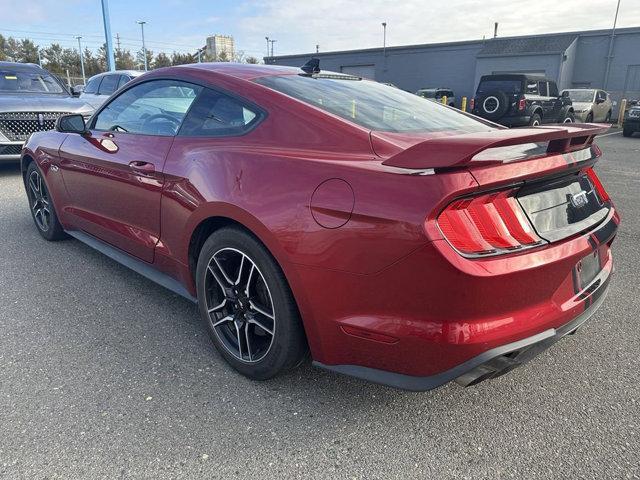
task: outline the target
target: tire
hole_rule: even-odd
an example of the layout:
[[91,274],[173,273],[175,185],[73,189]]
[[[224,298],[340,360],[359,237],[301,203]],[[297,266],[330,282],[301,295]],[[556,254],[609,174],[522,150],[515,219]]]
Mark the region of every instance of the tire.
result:
[[495,121],[504,116],[509,107],[509,100],[507,95],[501,91],[497,91],[488,93],[478,99],[477,106],[481,116],[490,120]]
[[530,126],[538,126],[542,124],[542,121],[540,116],[538,113],[534,113],[531,117],[529,123]]
[[609,110],[605,118],[605,123],[609,123],[611,122],[612,112],[613,111]]
[[593,113],[590,112],[587,116],[585,120],[585,123],[589,123],[593,122]]
[[38,231],[43,238],[49,241],[59,241],[68,237],[60,223],[41,171],[35,162],[31,162],[27,168],[25,186],[31,214],[35,225]]
[[307,344],[298,309],[284,274],[272,256],[260,242],[241,228],[226,227],[212,233],[203,246],[199,255],[196,273],[198,300],[201,318],[215,347],[224,359],[237,371],[253,380],[266,380],[301,364],[307,353]]
[[562,123],[575,123],[575,118],[574,113],[570,112],[568,112],[562,120]]
[[625,128],[623,128],[623,132],[622,132],[624,137],[631,137],[633,134],[634,133],[633,130]]

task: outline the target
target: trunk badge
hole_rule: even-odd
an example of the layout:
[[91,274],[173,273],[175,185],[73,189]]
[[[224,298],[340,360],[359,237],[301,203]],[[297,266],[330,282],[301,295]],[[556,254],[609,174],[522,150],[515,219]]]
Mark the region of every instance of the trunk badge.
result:
[[573,207],[577,208],[581,208],[587,205],[588,201],[587,192],[583,190],[571,196],[570,197],[570,202]]

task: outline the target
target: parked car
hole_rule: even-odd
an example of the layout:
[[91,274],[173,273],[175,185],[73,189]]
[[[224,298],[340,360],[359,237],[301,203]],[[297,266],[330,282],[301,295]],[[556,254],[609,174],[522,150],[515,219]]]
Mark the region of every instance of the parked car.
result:
[[570,98],[559,94],[555,81],[539,76],[519,74],[496,74],[482,76],[471,104],[471,113],[508,127],[527,126],[536,126],[549,123],[570,123],[574,121],[574,109]]
[[71,96],[64,86],[48,72],[37,65],[1,61],[0,66],[0,162],[14,162],[19,160],[22,147],[24,143],[33,132],[53,129],[57,118],[61,115],[69,113],[78,113],[88,118],[93,110],[90,106]]
[[613,104],[609,94],[603,90],[591,89],[567,89],[562,91],[562,95],[567,96],[571,99],[574,110],[574,116],[576,121],[587,122],[611,122]]
[[640,103],[637,101],[631,101],[628,103],[629,107],[624,114],[623,123],[623,136],[628,137],[633,136],[633,133],[640,132]]
[[128,83],[102,106],[86,125],[80,114],[60,117],[56,131],[32,135],[22,155],[22,173],[36,230],[48,241],[71,235],[197,304],[212,343],[231,366],[252,379],[266,379],[299,365],[309,350],[315,366],[400,388],[423,391],[454,380],[466,386],[504,373],[580,327],[603,303],[614,266],[609,248],[618,228],[619,215],[592,167],[601,153],[592,140],[608,127],[587,125],[508,130],[395,88],[337,73],[320,71],[317,62],[313,68],[207,63],[158,69]]
[[432,100],[439,102],[442,102],[442,98],[446,96],[447,98],[447,104],[452,107],[455,107],[455,96],[454,92],[450,89],[440,88],[424,88],[417,91],[416,95]]
[[75,92],[79,94],[80,99],[90,104],[96,109],[105,102],[107,98],[117,90],[134,78],[144,73],[143,71],[129,70],[122,70],[120,71],[108,72],[95,75],[88,80],[86,86],[76,87]]

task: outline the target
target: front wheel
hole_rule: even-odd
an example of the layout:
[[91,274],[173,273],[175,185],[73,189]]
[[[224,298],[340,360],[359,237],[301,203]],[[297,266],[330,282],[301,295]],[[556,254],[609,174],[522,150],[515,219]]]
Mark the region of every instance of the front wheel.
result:
[[593,114],[591,113],[589,113],[586,118],[585,121],[585,123],[589,123],[593,122]]
[[63,239],[67,236],[60,223],[41,171],[35,162],[31,162],[27,168],[25,186],[31,214],[34,222],[38,231],[42,237],[49,241],[55,241]]
[[631,137],[633,134],[633,130],[625,128],[623,128],[623,132],[622,132],[624,137]]
[[612,112],[613,111],[609,110],[605,118],[605,123],[609,123],[611,122]]
[[206,241],[199,255],[196,276],[198,299],[201,317],[214,345],[223,357],[231,366],[244,375],[255,380],[265,380],[300,364],[305,356],[307,349],[303,328],[295,301],[282,271],[270,254],[261,243],[241,228],[224,228],[214,232]]

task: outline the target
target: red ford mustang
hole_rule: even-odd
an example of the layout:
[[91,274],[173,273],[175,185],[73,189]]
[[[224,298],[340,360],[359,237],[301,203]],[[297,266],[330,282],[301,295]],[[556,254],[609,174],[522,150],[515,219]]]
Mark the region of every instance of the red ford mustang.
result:
[[507,372],[583,324],[603,302],[613,268],[610,246],[618,227],[619,215],[592,167],[601,152],[593,141],[606,127],[592,124],[552,126],[510,130],[388,86],[342,74],[320,72],[315,64],[299,68],[225,64],[200,64],[156,70],[127,83],[96,112],[86,126],[81,115],[62,116],[55,131],[33,134],[22,152],[22,172],[33,218],[40,234],[49,241],[70,235],[196,303],[214,345],[234,368],[253,379],[266,379],[302,363],[308,351],[318,367],[405,389],[426,390],[454,380],[466,386]]

